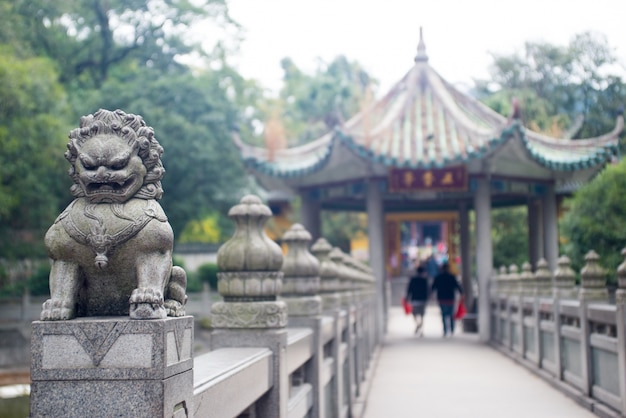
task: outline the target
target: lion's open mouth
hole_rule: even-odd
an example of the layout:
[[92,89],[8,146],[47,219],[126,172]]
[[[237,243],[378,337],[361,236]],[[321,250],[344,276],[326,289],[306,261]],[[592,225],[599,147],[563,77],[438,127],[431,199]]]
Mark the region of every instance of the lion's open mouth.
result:
[[87,186],[87,193],[90,194],[111,193],[116,194],[120,194],[124,193],[133,182],[132,178],[125,181],[112,182],[100,183],[89,183]]
[[135,177],[131,177],[124,181],[110,182],[92,182],[86,185],[86,192],[88,195],[109,194],[123,194],[133,185],[135,181]]

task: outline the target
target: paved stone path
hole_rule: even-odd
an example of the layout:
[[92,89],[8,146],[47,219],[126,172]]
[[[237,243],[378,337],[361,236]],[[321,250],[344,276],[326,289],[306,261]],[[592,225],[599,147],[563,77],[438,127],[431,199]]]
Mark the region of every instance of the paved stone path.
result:
[[496,350],[478,342],[476,334],[461,334],[458,329],[453,337],[444,339],[438,306],[432,305],[427,310],[423,337],[414,336],[414,324],[411,316],[405,316],[399,308],[392,308],[389,320],[388,333],[374,370],[368,397],[365,404],[364,418],[411,417],[444,418],[496,418],[588,418],[596,416]]

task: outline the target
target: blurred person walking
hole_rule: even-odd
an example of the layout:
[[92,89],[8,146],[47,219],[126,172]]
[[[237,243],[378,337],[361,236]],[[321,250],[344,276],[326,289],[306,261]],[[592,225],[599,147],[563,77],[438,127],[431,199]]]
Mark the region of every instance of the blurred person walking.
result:
[[406,292],[406,300],[411,304],[413,317],[416,323],[415,334],[421,335],[424,319],[425,307],[429,294],[428,277],[425,268],[420,265],[417,267],[415,275],[411,277]]
[[437,293],[437,299],[440,306],[444,331],[444,337],[448,335],[453,336],[455,322],[453,314],[454,314],[455,298],[455,291],[457,291],[462,298],[462,290],[455,276],[449,272],[449,264],[445,262],[440,266],[440,271],[435,278],[432,287],[432,291]]

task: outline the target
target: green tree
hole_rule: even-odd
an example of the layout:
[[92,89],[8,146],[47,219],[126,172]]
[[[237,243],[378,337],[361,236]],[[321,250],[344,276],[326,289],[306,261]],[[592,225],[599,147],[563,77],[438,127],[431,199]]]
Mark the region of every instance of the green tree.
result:
[[573,37],[568,46],[562,47],[543,42],[527,42],[522,53],[494,55],[489,80],[476,80],[477,92],[482,99],[496,110],[505,115],[509,113],[511,97],[517,97],[521,102],[524,121],[533,129],[557,136],[566,136],[568,128],[582,115],[584,122],[581,129],[575,132],[576,136],[581,138],[595,136],[608,132],[613,128],[615,121],[615,111],[626,102],[626,85],[619,75],[613,74],[612,67],[618,60],[603,34],[587,32]]
[[493,259],[495,267],[515,265],[521,267],[522,263],[528,261],[529,256],[527,235],[527,213],[524,207],[493,209],[491,218],[492,224],[492,231]]
[[18,42],[34,54],[47,56],[56,61],[59,68],[61,83],[85,87],[99,87],[107,80],[115,67],[123,63],[132,62],[139,66],[158,69],[164,72],[183,69],[184,65],[178,62],[176,57],[194,52],[202,52],[200,46],[189,41],[186,34],[192,24],[209,19],[214,23],[225,26],[236,25],[229,16],[226,3],[222,0],[175,1],[163,0],[80,0],[69,1],[26,0],[5,0],[0,7],[12,17],[5,29],[0,31],[0,37]]
[[22,257],[33,251],[43,254],[41,243],[43,239],[43,233],[70,198],[64,198],[61,190],[70,185],[63,156],[64,138],[67,134],[67,107],[64,89],[57,81],[57,76],[52,62],[45,58],[18,58],[9,46],[0,46],[0,150],[0,246],[0,255],[6,257]]
[[319,66],[314,75],[306,74],[300,70],[290,58],[285,58],[280,62],[283,70],[283,84],[278,101],[270,103],[269,110],[278,109],[281,113],[281,120],[287,132],[287,136],[292,145],[304,143],[311,141],[330,131],[345,119],[351,117],[359,111],[368,90],[375,82],[358,62],[350,61],[344,56],[339,56],[329,63],[320,62]]
[[584,264],[584,255],[590,250],[596,251],[601,257],[601,262],[604,267],[614,271],[623,260],[620,252],[622,248],[626,247],[626,213],[623,209],[626,205],[625,193],[626,187],[626,161],[622,160],[619,164],[609,166],[592,181],[578,190],[572,198],[566,201],[565,205],[566,211],[560,222],[560,229],[562,237],[563,250],[570,258],[577,272]]

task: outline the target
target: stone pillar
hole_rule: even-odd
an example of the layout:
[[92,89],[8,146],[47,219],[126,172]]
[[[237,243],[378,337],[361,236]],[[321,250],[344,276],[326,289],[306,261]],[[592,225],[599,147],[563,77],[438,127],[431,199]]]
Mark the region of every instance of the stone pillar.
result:
[[[350,391],[344,394],[344,379],[350,379],[350,376],[344,376],[343,370],[341,342],[342,337],[341,318],[345,318],[345,312],[340,310],[341,306],[341,300],[338,293],[339,287],[339,283],[337,267],[329,257],[332,247],[325,238],[319,238],[311,248],[311,252],[315,255],[319,262],[320,289],[322,302],[322,310],[333,317],[334,321],[334,339],[330,349],[333,360],[334,382],[335,386],[332,392],[332,398],[325,401],[331,402],[331,416],[342,416],[344,397],[350,397]],[[347,404],[352,405],[352,397]]]
[[313,240],[316,240],[321,237],[321,205],[319,201],[312,196],[311,192],[305,191],[300,193],[301,202],[300,215],[302,225],[311,235]]
[[283,299],[287,305],[289,316],[289,326],[309,328],[313,330],[313,354],[311,360],[306,364],[305,379],[313,387],[313,401],[311,411],[313,417],[324,418],[326,410],[325,387],[322,380],[323,376],[324,354],[322,339],[322,319],[321,315],[322,305],[321,299],[318,295],[320,284],[319,269],[321,264],[308,250],[308,245],[311,240],[311,235],[301,225],[296,223],[283,235],[283,242],[287,247],[287,254],[282,265],[283,279]]
[[319,238],[312,247],[311,251],[316,257],[320,264],[319,270],[320,282],[320,290],[322,302],[322,307],[323,311],[332,312],[341,308],[341,299],[338,293],[339,287],[338,268],[335,263],[331,260],[330,255],[332,247],[325,238]]
[[522,265],[522,271],[519,276],[521,293],[522,297],[532,297],[536,294],[535,277],[532,271],[532,265],[528,262],[524,262]]
[[578,299],[578,293],[575,287],[576,275],[574,271],[571,267],[571,260],[566,256],[561,256],[558,260],[558,268],[555,270],[553,279],[553,296],[555,300],[572,299]]
[[[619,377],[619,385],[620,391],[619,395],[621,400],[621,414],[626,415],[626,260],[617,269],[618,285],[616,292],[616,324],[618,355],[618,369],[617,373]],[[626,259],[626,247],[621,252],[622,256]]]
[[608,291],[606,287],[606,272],[599,264],[599,255],[592,250],[586,254],[585,259],[586,263],[580,272],[581,278],[581,282],[579,291],[580,311],[581,349],[581,370],[583,385],[583,393],[588,396],[592,396],[593,376],[593,371],[590,340],[591,329],[588,317],[588,308],[590,303],[595,302],[608,302]]
[[382,191],[378,182],[370,180],[367,185],[367,197],[366,201],[368,222],[369,258],[370,264],[377,282],[376,290],[377,294],[376,300],[377,322],[377,341],[381,342],[386,329],[386,325],[388,309],[385,294],[386,294],[385,285],[386,276],[385,272],[384,223],[384,208]]
[[537,199],[529,199],[527,206],[528,224],[529,259],[532,266],[536,268],[539,260],[543,257],[544,252],[542,226],[542,222],[541,201]]
[[493,254],[491,236],[491,203],[490,182],[488,178],[479,178],[477,181],[477,187],[474,205],[476,214],[476,269],[478,281],[479,295],[478,318],[480,342],[489,342],[490,327],[489,300],[488,294],[489,280],[492,272],[493,258]]
[[36,321],[32,323],[31,404],[31,417],[105,417],[122,416],[145,417],[193,417],[193,317],[184,317],[148,320],[134,320],[127,317],[94,317],[78,318],[67,321]]
[[542,198],[542,206],[544,249],[545,257],[548,262],[550,270],[554,271],[556,269],[558,261],[558,214],[557,203],[554,185],[547,186],[546,194]]
[[290,319],[315,317],[321,315],[321,299],[318,295],[320,284],[319,271],[320,263],[308,250],[308,244],[311,240],[311,236],[302,225],[296,223],[283,235],[283,241],[287,246],[287,254],[282,265],[283,279],[283,286],[282,291],[283,299],[287,304]]
[[466,203],[462,203],[459,208],[460,240],[461,271],[462,285],[464,290],[465,302],[469,310],[473,306],[474,300],[473,287],[471,273],[471,247],[469,225],[469,212]]
[[218,290],[223,300],[212,305],[212,325],[215,330],[211,337],[212,349],[231,347],[267,347],[272,351],[274,368],[273,375],[273,386],[256,404],[256,416],[283,418],[287,417],[287,400],[289,396],[289,386],[286,361],[287,333],[285,328],[287,324],[287,307],[285,302],[277,299],[281,291],[283,274],[280,270],[283,262],[283,256],[280,247],[266,236],[264,226],[271,215],[271,211],[257,196],[247,195],[242,198],[239,204],[230,209],[228,215],[236,224],[234,235],[218,250],[217,261],[220,272],[218,276]]
[[549,269],[548,263],[544,258],[540,258],[536,265],[536,269],[534,277],[535,287],[535,294],[540,298],[544,297],[549,297],[553,295],[552,284],[552,275]]
[[350,304],[345,305],[347,301],[345,296],[348,284],[346,267],[343,263],[343,253],[340,248],[334,247],[329,254],[330,258],[337,268],[337,274],[339,285],[340,307],[345,310],[348,322],[347,341],[347,348],[349,352],[348,361],[348,374],[347,378],[351,392],[349,395],[351,401],[350,404],[351,405],[359,391],[360,382],[356,377],[356,336],[355,327],[351,324],[356,324],[355,311]]

